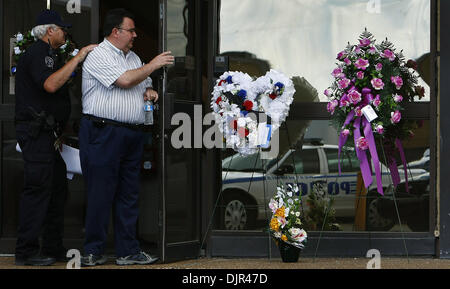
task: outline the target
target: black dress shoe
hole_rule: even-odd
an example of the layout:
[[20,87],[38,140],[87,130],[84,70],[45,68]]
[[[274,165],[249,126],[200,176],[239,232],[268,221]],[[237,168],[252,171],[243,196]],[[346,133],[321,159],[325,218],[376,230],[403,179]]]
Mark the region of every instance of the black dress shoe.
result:
[[48,256],[53,258],[57,261],[55,262],[68,262],[72,259],[68,257],[67,256],[67,250],[61,250],[57,252],[59,253],[50,252],[46,252],[44,251],[45,256]]
[[15,263],[18,266],[49,266],[55,263],[56,262],[55,258],[44,256],[39,255],[31,257],[30,257],[26,259],[20,259],[16,258]]

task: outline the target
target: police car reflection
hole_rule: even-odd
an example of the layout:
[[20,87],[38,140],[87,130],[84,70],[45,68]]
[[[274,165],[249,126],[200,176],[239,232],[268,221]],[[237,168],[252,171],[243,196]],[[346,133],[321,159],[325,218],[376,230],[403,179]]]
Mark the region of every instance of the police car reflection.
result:
[[388,188],[387,192],[383,198],[373,198],[372,203],[376,203],[377,213],[386,220],[396,220],[399,218],[402,223],[407,225],[412,231],[419,232],[425,232],[429,230],[429,222],[430,218],[429,214],[430,198],[430,172],[425,173],[417,176],[410,180],[408,178],[408,186],[409,190],[407,191],[404,181],[398,185],[394,195],[392,192],[392,188]]
[[[338,145],[322,145],[304,144],[301,150],[290,149],[280,158],[269,160],[261,160],[259,153],[247,156],[236,154],[222,160],[222,192],[220,196],[219,213],[219,229],[230,230],[236,230],[255,229],[258,224],[266,222],[270,218],[271,213],[267,206],[268,202],[276,190],[276,186],[282,184],[297,184],[301,190],[302,199],[305,205],[306,198],[315,184],[320,183],[325,189],[325,193],[333,196],[335,209],[337,218],[355,218],[355,198],[359,168],[359,162],[354,152],[350,150],[342,151],[341,156],[341,176],[338,172]],[[394,225],[393,221],[378,214],[377,201],[367,208],[366,225],[366,230],[388,230]],[[392,181],[387,167],[381,164],[383,188],[387,189]],[[374,181],[368,192],[367,198],[361,200],[367,201],[372,199],[377,195],[375,177]],[[408,170],[411,179],[426,172],[422,169]],[[399,174],[403,180],[404,172],[399,168]]]

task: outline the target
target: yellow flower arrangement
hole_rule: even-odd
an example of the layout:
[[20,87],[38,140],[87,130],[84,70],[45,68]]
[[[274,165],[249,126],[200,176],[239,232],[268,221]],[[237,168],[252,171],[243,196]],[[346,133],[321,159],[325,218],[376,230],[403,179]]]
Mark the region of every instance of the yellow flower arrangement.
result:
[[307,233],[301,227],[302,223],[300,218],[301,214],[301,202],[299,190],[297,186],[288,185],[287,189],[282,186],[277,187],[277,192],[269,202],[269,206],[273,214],[269,225],[272,236],[277,240],[282,241],[298,248],[303,248],[307,238]]
[[276,231],[280,230],[279,229],[279,227],[278,220],[275,218],[273,218],[270,223],[270,226],[271,230]]
[[274,215],[274,216],[282,218],[285,218],[285,208],[284,206],[278,209],[277,210]]

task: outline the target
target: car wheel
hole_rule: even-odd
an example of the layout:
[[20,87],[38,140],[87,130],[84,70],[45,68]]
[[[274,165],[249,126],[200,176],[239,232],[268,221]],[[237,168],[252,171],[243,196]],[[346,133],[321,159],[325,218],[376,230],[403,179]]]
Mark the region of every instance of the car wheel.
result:
[[239,194],[233,193],[225,196],[221,212],[221,227],[225,230],[240,230],[251,229],[254,225],[256,216],[256,212],[254,208],[252,208],[252,203],[248,201],[248,199],[244,197]]
[[366,213],[366,231],[389,231],[393,227],[395,223],[393,219],[384,217],[379,214],[379,205],[380,197],[375,193],[369,193],[367,198]]

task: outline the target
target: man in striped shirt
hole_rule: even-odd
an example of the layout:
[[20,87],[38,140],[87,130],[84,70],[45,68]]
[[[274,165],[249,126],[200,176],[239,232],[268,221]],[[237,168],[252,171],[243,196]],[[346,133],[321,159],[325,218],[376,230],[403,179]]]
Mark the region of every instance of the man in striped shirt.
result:
[[86,60],[83,66],[82,100],[83,110],[79,136],[81,165],[87,188],[86,236],[84,247],[85,254],[81,260],[83,266],[92,266],[104,264],[106,260],[104,252],[107,235],[110,212],[113,207],[116,255],[116,265],[149,264],[158,260],[141,251],[136,237],[136,227],[138,215],[138,200],[140,164],[143,151],[143,132],[140,128],[144,122],[144,99],[157,100],[159,95],[152,88],[152,82],[148,75],[166,65],[173,64],[174,58],[169,51],[155,57],[150,63],[143,65],[139,57],[131,50],[136,34],[133,15],[123,9],[114,9],[107,13],[104,25],[105,38]]

